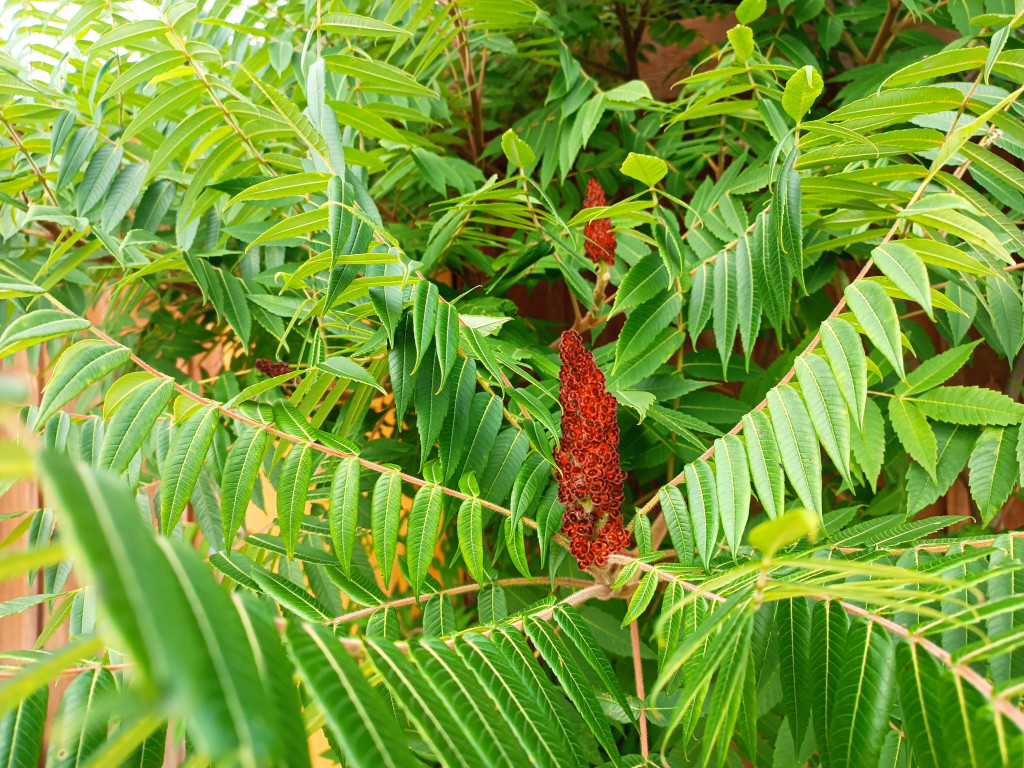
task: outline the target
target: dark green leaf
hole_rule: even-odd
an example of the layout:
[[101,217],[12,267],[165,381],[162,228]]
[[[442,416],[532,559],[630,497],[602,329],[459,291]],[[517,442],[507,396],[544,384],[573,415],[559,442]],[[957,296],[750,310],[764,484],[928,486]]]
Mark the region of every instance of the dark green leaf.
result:
[[359,461],[353,457],[340,460],[331,484],[329,514],[331,538],[334,545],[336,555],[347,578],[351,576],[351,566],[356,537],[360,494],[359,489],[360,467]]

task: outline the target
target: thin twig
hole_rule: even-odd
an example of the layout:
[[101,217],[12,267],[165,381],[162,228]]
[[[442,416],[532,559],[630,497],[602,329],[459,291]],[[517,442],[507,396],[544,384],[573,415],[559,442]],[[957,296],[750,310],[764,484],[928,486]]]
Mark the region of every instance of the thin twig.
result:
[[888,48],[898,31],[894,29],[899,11],[902,6],[901,0],[889,0],[887,11],[872,46],[864,60],[864,64],[871,64],[877,62]]
[[634,672],[637,696],[640,701],[639,718],[641,754],[646,761],[649,754],[648,732],[647,723],[645,695],[639,637],[637,622],[633,621],[630,625],[631,640],[634,665]]
[[[489,585],[474,582],[436,591],[424,596],[403,598],[350,612],[327,622],[330,626],[353,621],[371,615],[381,609],[402,607],[415,604],[425,597],[432,597],[438,595],[451,595],[475,592]],[[538,586],[535,580],[520,577],[500,579],[490,583],[502,586]],[[585,587],[592,586],[593,582],[588,580],[565,578],[556,578],[555,583],[561,586],[574,586]]]

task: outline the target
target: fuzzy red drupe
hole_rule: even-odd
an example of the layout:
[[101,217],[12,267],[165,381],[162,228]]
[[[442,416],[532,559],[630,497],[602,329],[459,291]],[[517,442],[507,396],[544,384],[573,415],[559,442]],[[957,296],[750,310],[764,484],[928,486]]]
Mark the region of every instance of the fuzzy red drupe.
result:
[[[584,225],[585,249],[587,255],[596,265],[602,261],[610,264],[614,263],[616,246],[616,237],[609,218],[592,220]],[[601,186],[596,179],[591,178],[588,183],[586,196],[584,202],[584,208],[602,207],[607,205],[606,195]]]
[[560,445],[554,455],[558,468],[559,499],[565,507],[562,531],[570,540],[570,549],[582,570],[592,564],[603,565],[609,555],[628,545],[630,537],[623,524],[622,510],[625,475],[620,466],[618,449],[619,431],[616,419],[617,401],[606,389],[604,376],[590,351],[585,348],[580,334],[572,330],[563,332],[560,349],[561,364],[559,398],[563,409]]

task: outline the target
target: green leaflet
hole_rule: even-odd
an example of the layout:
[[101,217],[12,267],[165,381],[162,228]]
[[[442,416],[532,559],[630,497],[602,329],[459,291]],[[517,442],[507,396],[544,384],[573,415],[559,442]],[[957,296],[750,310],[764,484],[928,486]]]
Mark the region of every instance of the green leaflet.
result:
[[253,563],[248,574],[259,586],[260,590],[297,616],[308,622],[319,623],[329,621],[332,617],[324,604],[291,579],[257,565]]
[[7,278],[0,278],[0,298],[4,299],[25,297],[44,293],[45,289],[33,283],[15,279]]
[[829,727],[828,742],[832,768],[850,768],[865,764],[876,765],[881,750],[883,737],[888,727],[888,715],[894,687],[895,661],[894,650],[889,635],[876,623],[859,620],[853,623],[847,635]]
[[[328,226],[331,248],[331,260],[332,278],[340,258],[344,255],[343,250],[354,219],[346,215],[347,211],[343,207],[345,200],[344,180],[341,176],[333,175],[328,178],[327,188],[328,208]],[[310,79],[315,82],[318,74],[322,79],[323,73],[323,60],[318,60],[310,70]],[[326,307],[332,306],[335,295],[329,283]],[[346,225],[344,231],[343,235],[343,225]]]
[[290,402],[280,397],[273,403],[273,415],[276,426],[281,430],[292,436],[309,441],[313,440],[313,433],[305,415]]
[[467,358],[460,358],[452,371],[456,374],[455,393],[438,439],[439,456],[446,481],[456,475],[465,451],[467,436],[478,401],[489,402],[488,393],[480,393],[480,398],[475,398],[476,380],[476,362]]
[[706,765],[710,763],[712,751],[715,751],[715,764],[721,766],[725,763],[746,687],[744,683],[750,654],[743,652],[749,640],[749,634],[737,636],[731,645],[729,662],[720,666],[718,674],[709,704],[702,744],[702,762]]
[[414,339],[409,329],[409,322],[399,324],[394,336],[394,340],[388,353],[388,361],[392,391],[395,397],[396,417],[399,421],[403,418],[414,391],[412,373],[416,363]]
[[645,352],[626,363],[615,377],[609,379],[608,384],[609,389],[613,391],[620,391],[629,389],[645,378],[651,375],[675,353],[677,352],[684,339],[684,332],[677,328],[669,326],[661,332]]
[[663,518],[675,549],[677,558],[681,564],[688,565],[693,563],[695,544],[690,519],[686,505],[681,493],[676,486],[666,485],[659,490],[659,497]]
[[413,292],[413,321],[414,341],[416,352],[416,363],[414,371],[419,367],[435,330],[436,324],[435,320],[439,304],[439,293],[437,287],[431,282],[427,280],[418,282]]
[[718,541],[719,518],[717,508],[717,493],[714,475],[709,465],[704,460],[699,460],[685,467],[685,480],[689,505],[688,509],[690,525],[697,551],[706,570],[709,568],[710,561],[716,550]]
[[872,400],[867,399],[863,429],[851,431],[851,447],[858,466],[870,486],[875,489],[884,458],[886,429],[884,420],[879,406]]
[[[607,657],[599,645],[589,625],[571,605],[560,605],[553,611],[553,617],[566,637],[576,648],[601,679],[606,689],[627,715],[632,716],[632,712],[626,693],[615,674]],[[656,580],[657,573],[649,572]]]
[[1019,466],[1016,459],[1016,447],[1018,443],[1019,431],[1017,427],[992,427],[983,431],[976,443],[969,459],[969,483],[971,494],[981,509],[983,523],[988,524],[999,511],[1011,492],[1019,474]]
[[[694,274],[688,306],[687,329],[691,339],[696,339],[711,317],[714,301],[713,291],[714,285],[712,275],[713,265],[706,261],[701,263]],[[651,304],[658,303],[657,298]]]
[[748,240],[756,290],[761,294],[765,314],[769,324],[774,329],[779,330],[784,326],[788,316],[791,297],[792,274],[789,261],[781,257],[780,249],[772,241],[772,228],[769,221],[770,213],[762,211],[758,216],[754,229]]
[[713,327],[716,344],[722,364],[723,377],[725,375],[739,322],[739,295],[738,278],[735,251],[723,250],[714,263],[714,308]]
[[659,158],[649,155],[630,152],[620,169],[623,174],[639,181],[651,187],[655,186],[669,171],[666,162]]
[[353,457],[340,460],[331,484],[329,514],[331,539],[334,545],[336,555],[347,578],[351,576],[351,565],[356,537],[360,494],[359,490],[360,468],[359,461]]
[[458,313],[454,306],[447,302],[442,302],[437,305],[434,332],[435,347],[440,368],[442,372],[442,385],[446,382],[458,358],[459,340],[460,334]]
[[736,271],[737,302],[739,329],[746,361],[749,369],[750,356],[760,328],[762,311],[761,291],[755,282],[754,268],[751,251],[749,235],[745,232],[738,240],[732,262]]
[[43,393],[36,422],[41,427],[59,409],[86,390],[91,385],[113,372],[129,361],[131,352],[126,348],[112,346],[104,341],[87,339],[76,343],[65,351],[58,360],[51,377]]
[[409,516],[406,544],[406,556],[410,582],[414,592],[418,595],[431,563],[440,532],[439,528],[441,520],[442,506],[442,491],[438,485],[427,485],[419,489],[414,497]]
[[934,433],[926,418],[913,400],[894,397],[889,399],[888,412],[893,428],[904,447],[911,456],[922,465],[932,479],[936,479],[936,467],[937,445]]
[[87,166],[81,182],[78,187],[76,197],[76,209],[80,215],[85,215],[95,207],[105,196],[118,170],[124,154],[123,148],[119,145],[104,144],[94,153]]
[[814,67],[806,66],[797,70],[788,80],[782,98],[782,104],[787,114],[799,124],[823,89],[823,81],[820,74]]
[[421,367],[415,379],[415,397],[417,408],[417,428],[420,438],[420,463],[422,468],[430,454],[433,446],[441,432],[445,420],[449,412],[453,388],[443,386],[441,369],[430,360],[428,365]]
[[579,765],[579,744],[572,741],[560,741],[557,726],[558,721],[554,711],[545,712],[542,699],[513,667],[513,661],[502,652],[494,641],[480,634],[467,634],[454,647],[509,724],[535,764],[549,768],[562,764]]
[[7,326],[0,335],[0,359],[44,341],[91,328],[89,321],[61,311],[40,309],[30,312],[17,318]]
[[945,744],[948,724],[944,723],[944,692],[941,682],[941,671],[933,657],[922,651],[917,644],[902,642],[896,648],[896,675],[907,736],[914,751],[915,759],[922,768],[938,768],[943,765],[947,754]]
[[743,444],[739,438],[733,435],[727,435],[715,441],[715,462],[718,512],[726,540],[736,560],[749,513],[749,503],[751,493],[747,459]]
[[479,482],[482,497],[492,503],[503,503],[515,481],[517,475],[526,460],[529,449],[529,439],[525,433],[512,426],[501,431],[495,440]]
[[15,708],[4,714],[0,720],[0,756],[8,765],[28,768],[39,764],[48,713],[49,685],[42,685],[22,698]]
[[137,206],[133,225],[147,232],[155,233],[169,210],[174,198],[176,188],[174,182],[166,179],[156,182],[147,188]]
[[819,440],[834,463],[849,487],[853,486],[850,468],[851,439],[850,434],[850,417],[832,370],[823,358],[813,354],[805,354],[796,359],[794,366],[804,400]]
[[533,652],[522,635],[518,631],[504,628],[494,634],[494,642],[518,678],[529,687],[543,722],[559,735],[555,743],[564,747],[564,761],[576,765],[587,764],[591,762],[585,755],[581,740],[585,730],[574,725],[578,721],[568,719],[563,700],[538,662]]
[[622,281],[616,293],[613,311],[618,312],[645,303],[669,288],[669,277],[663,260],[659,253],[650,253],[629,269]]
[[535,161],[535,154],[530,146],[516,135],[514,130],[510,129],[502,135],[501,143],[502,149],[508,161],[520,169],[524,169],[532,165]]
[[[802,288],[807,291],[804,283],[802,246],[803,242],[803,229],[801,221],[801,178],[794,165],[799,153],[795,149],[788,156],[781,170],[775,186],[771,207],[768,212],[768,233],[769,259],[777,263],[785,281],[783,287],[788,295],[790,287],[791,275],[795,275]],[[793,76],[787,84],[783,100],[785,108],[787,95],[791,94],[790,87],[796,84],[806,85],[813,73],[816,83],[820,83],[820,76],[811,68],[805,67]],[[787,315],[789,308],[788,302],[784,307]]]
[[[314,563],[325,565],[336,566],[338,561],[337,556],[311,545],[300,543],[295,548],[294,559],[300,562]],[[286,556],[287,552],[282,537],[260,533],[250,533],[246,538],[246,542],[255,547]],[[319,535],[328,535],[329,527],[321,523],[317,518],[308,517],[303,519],[301,530],[308,533],[315,533]]]
[[[402,318],[403,296],[402,288],[398,286],[386,286],[384,287],[370,287],[369,292],[370,300],[381,323],[387,332],[389,342],[394,348],[396,344],[395,335],[396,329]],[[414,352],[414,362],[412,368],[414,371],[419,357],[419,352]],[[415,337],[413,338],[413,346],[416,350]]]
[[[747,647],[753,623],[753,613],[742,610],[729,610],[729,605],[735,605],[735,600],[705,618],[690,625],[688,616],[687,627],[686,640],[680,644],[663,671],[651,694],[658,693],[660,681],[668,680],[685,662],[693,662],[685,668],[686,682],[674,707],[663,743],[667,742],[683,720],[689,709],[696,702],[703,702],[711,679],[726,661],[737,657],[737,644]],[[685,729],[690,732],[697,723],[692,723]]]
[[200,408],[175,430],[168,453],[161,466],[161,504],[160,515],[162,532],[167,536],[173,531],[190,499],[213,439],[219,419],[219,411],[210,404]]
[[332,355],[318,363],[317,368],[341,379],[366,384],[378,390],[382,394],[386,393],[384,389],[376,379],[363,367],[349,358],[339,355]]
[[872,259],[881,271],[892,280],[895,285],[919,304],[925,310],[929,317],[933,317],[930,286],[927,268],[922,260],[911,247],[900,242],[889,242],[872,250]]
[[101,216],[101,225],[104,230],[115,232],[134,202],[141,188],[147,169],[145,163],[130,163],[121,170],[113,181],[103,206]]
[[165,378],[149,378],[126,395],[105,430],[99,458],[99,466],[120,473],[125,473],[131,460],[141,447],[169,402],[174,382]]
[[551,465],[537,453],[533,452],[529,454],[519,469],[513,484],[510,505],[513,523],[521,520],[541,490],[551,478]]
[[[300,197],[316,193],[322,193],[326,190],[328,181],[333,178],[330,174],[315,172],[279,176],[250,186],[227,201],[224,205],[224,210],[238,202],[270,200],[292,197]],[[338,206],[331,206],[333,211]]]
[[249,575],[255,564],[248,556],[232,551],[212,553],[209,558],[209,563],[230,580],[255,592],[260,592],[262,587]]
[[614,761],[618,759],[619,753],[607,721],[592,689],[586,682],[581,670],[562,641],[546,623],[532,619],[527,619],[524,626],[526,633],[558,680],[561,686],[575,706],[598,741]]
[[295,684],[296,672],[283,647],[281,632],[275,624],[275,614],[266,604],[247,594],[233,595],[233,602],[246,634],[249,645],[253,653],[258,671],[268,695],[271,721],[280,741],[281,764],[290,768],[310,768],[310,756],[301,717],[299,694]]
[[743,416],[742,422],[744,438],[752,482],[765,513],[773,520],[783,512],[785,482],[778,444],[775,438],[775,433],[768,415],[761,411],[753,411]]
[[954,347],[924,361],[914,370],[908,373],[906,381],[898,384],[895,391],[897,395],[911,394],[928,390],[943,383],[960,369],[970,358],[979,341],[973,343]]
[[489,625],[496,625],[502,621],[508,616],[507,601],[505,590],[499,584],[493,583],[481,588],[478,599],[478,613],[481,623]]
[[[66,150],[63,154],[55,186],[55,191],[59,192],[75,177],[92,152],[98,137],[98,130],[94,127],[80,127],[72,133]],[[60,146],[54,146],[53,152],[55,155]]]
[[448,595],[439,593],[429,598],[424,605],[422,618],[423,632],[424,637],[433,638],[449,637],[456,633],[456,621],[452,598]]
[[472,353],[475,358],[482,362],[484,366],[491,375],[493,382],[504,391],[505,385],[503,376],[488,339],[474,328],[469,326],[462,326],[460,338],[465,340],[466,346]]
[[[659,648],[658,665],[659,675],[663,673],[667,662],[677,649],[680,639],[683,626],[684,611],[678,608],[685,596],[685,588],[678,581],[671,581],[667,586],[662,598],[660,617],[665,623],[664,637],[666,642]],[[666,690],[670,692],[675,689],[676,677],[671,678]]]
[[301,521],[304,514],[309,486],[312,474],[314,448],[308,443],[293,444],[290,452],[281,465],[278,484],[277,503],[278,522],[288,557],[293,559],[300,532]]
[[[240,67],[256,87],[268,100],[272,105],[277,114],[314,154],[318,154],[323,158],[323,143],[319,135],[294,103],[276,89],[244,68]],[[342,169],[332,169],[333,172],[340,173]]]
[[228,451],[220,484],[221,506],[221,516],[224,529],[224,541],[229,548],[244,519],[267,447],[269,440],[268,432],[259,427],[247,427]]
[[993,390],[977,387],[945,386],[915,396],[912,401],[925,415],[935,420],[967,425],[992,425],[1007,426],[1019,424],[1024,416],[1024,406],[1007,396]]
[[224,119],[220,109],[213,105],[207,105],[200,108],[191,113],[174,128],[166,139],[152,155],[147,171],[145,181],[149,182],[171,162],[198,139],[210,131],[218,121]]
[[836,704],[837,684],[844,657],[845,644],[849,623],[849,617],[845,609],[836,601],[819,601],[814,604],[810,622],[809,657],[807,663],[808,683],[810,687],[812,704],[811,713],[815,740],[824,766],[831,766],[831,753],[829,729]]
[[845,290],[846,300],[864,331],[872,343],[889,361],[901,379],[905,378],[898,315],[894,303],[881,286],[873,282],[860,280],[848,285]]
[[644,574],[631,597],[624,617],[621,626],[626,627],[637,619],[648,607],[656,592],[659,581],[657,572],[649,571]]
[[368,637],[365,642],[368,657],[372,662],[390,693],[401,706],[419,733],[441,759],[443,764],[457,768],[473,768],[486,765],[485,759],[479,752],[479,743],[470,741],[459,720],[451,717],[448,709],[441,704],[440,695],[433,685],[427,683],[409,660],[389,642],[382,642],[375,637]]
[[984,47],[944,51],[922,59],[904,67],[888,77],[881,85],[885,88],[893,88],[921,82],[945,75],[981,67],[985,64],[986,51]]
[[932,480],[925,469],[917,462],[910,465],[907,475],[907,499],[908,513],[914,514],[935,501],[946,492],[966,465],[977,435],[975,431],[961,425],[936,424],[934,428],[937,444],[936,479]]
[[822,514],[821,489],[822,473],[818,442],[807,410],[798,393],[790,385],[781,385],[767,393],[767,405],[785,471],[802,502],[820,518]]
[[483,508],[479,499],[474,498],[462,502],[459,509],[457,519],[457,528],[459,544],[459,548],[471,576],[479,583],[484,583],[486,575],[484,564],[485,552],[483,542]]
[[[450,462],[457,452],[461,455],[457,467],[451,474],[460,476],[473,472],[479,474],[484,470],[502,422],[502,407],[500,398],[485,392],[475,393],[468,413],[469,417],[467,424],[465,413],[457,414],[453,411],[455,430],[461,426],[464,442],[456,448],[454,444],[458,438],[453,430],[450,438],[453,445],[450,452]],[[454,407],[459,407],[462,391],[456,397]],[[442,445],[441,462],[445,466],[445,453]],[[450,476],[446,467],[445,476]],[[460,380],[460,391],[463,384]]]
[[860,336],[851,324],[839,318],[831,318],[822,324],[820,331],[822,345],[843,397],[850,409],[855,425],[859,426],[863,424],[867,397],[867,363]]
[[[479,686],[463,659],[444,643],[435,639],[428,639],[411,648],[411,654],[424,678],[440,693],[439,699],[442,706],[447,709],[452,719],[460,725],[469,744],[484,757],[487,765],[505,766],[512,768],[526,760],[526,755],[504,720],[493,717],[486,698],[479,696]],[[440,595],[430,603],[449,598]]]
[[986,288],[985,293],[995,338],[989,340],[1009,359],[1013,359],[1024,341],[1024,307],[1022,309],[1020,281],[1013,278],[1008,280],[1001,276],[984,278]]
[[682,300],[677,293],[665,293],[635,308],[626,319],[626,323],[615,344],[615,363],[612,373],[616,374],[625,363],[643,354],[662,331],[678,318]]
[[377,566],[380,570],[385,585],[390,584],[392,568],[396,553],[400,522],[402,499],[401,477],[398,472],[387,472],[380,475],[374,485],[371,502],[371,521],[373,545]]
[[243,282],[226,270],[218,268],[211,268],[208,272],[211,289],[211,300],[220,315],[224,316],[235,333],[244,345],[248,345],[252,324],[252,319]]
[[522,520],[515,523],[509,518],[505,518],[502,523],[506,548],[514,566],[526,578],[532,580],[525,548],[525,527]]
[[783,706],[795,744],[802,743],[809,720],[806,702],[811,699],[812,682],[809,665],[811,616],[807,600],[802,597],[781,601],[776,609],[775,624],[779,632],[779,659]]
[[47,754],[47,765],[62,768],[86,764],[89,759],[106,740],[109,726],[109,718],[103,718],[99,713],[105,705],[105,698],[114,693],[116,686],[113,674],[105,669],[95,669],[75,677],[62,696],[53,720],[53,726]]
[[362,89],[368,92],[413,97],[430,97],[437,98],[437,94],[432,90],[422,85],[413,77],[402,69],[382,62],[368,60],[364,58],[346,54],[334,54],[323,57],[328,70],[349,75],[360,80]]
[[538,505],[536,514],[537,530],[541,555],[541,564],[544,565],[550,540],[553,535],[559,531],[564,513],[564,507],[558,498],[558,485],[552,485],[545,493]]
[[358,664],[327,628],[289,622],[286,632],[290,654],[305,685],[324,714],[335,743],[341,745],[347,762],[354,766],[369,768],[404,768],[415,764],[404,737],[382,700],[369,685]]

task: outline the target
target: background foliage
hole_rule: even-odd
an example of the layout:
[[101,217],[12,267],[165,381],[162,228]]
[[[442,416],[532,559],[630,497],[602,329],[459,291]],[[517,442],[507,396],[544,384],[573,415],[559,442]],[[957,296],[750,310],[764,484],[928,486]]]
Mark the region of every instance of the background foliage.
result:
[[[310,766],[309,737],[326,733],[322,759],[350,765],[534,765],[980,766],[1024,763],[1024,583],[1018,534],[1003,532],[1024,468],[1022,252],[1024,11],[1007,0],[740,3],[726,40],[678,61],[658,100],[638,74],[656,57],[695,38],[682,19],[723,10],[668,2],[580,3],[551,0],[363,1],[346,3],[10,4],[8,41],[0,53],[0,357],[23,355],[49,379],[37,406],[5,380],[8,432],[0,457],[3,490],[24,476],[41,480],[47,507],[12,512],[0,575],[32,578],[24,595],[0,605],[4,617],[44,604],[49,618],[34,650],[5,651],[0,703],[0,754],[8,765],[37,765],[48,718],[47,765],[160,766],[167,743],[187,765]],[[551,453],[559,431],[557,338],[569,325],[584,333],[617,400],[633,547],[582,573],[566,552]],[[609,270],[584,258],[584,223],[606,217],[615,225],[618,254]],[[971,518],[922,514],[965,477]],[[582,208],[589,179],[604,186],[610,206]],[[51,719],[47,702],[56,679],[69,682]]]

